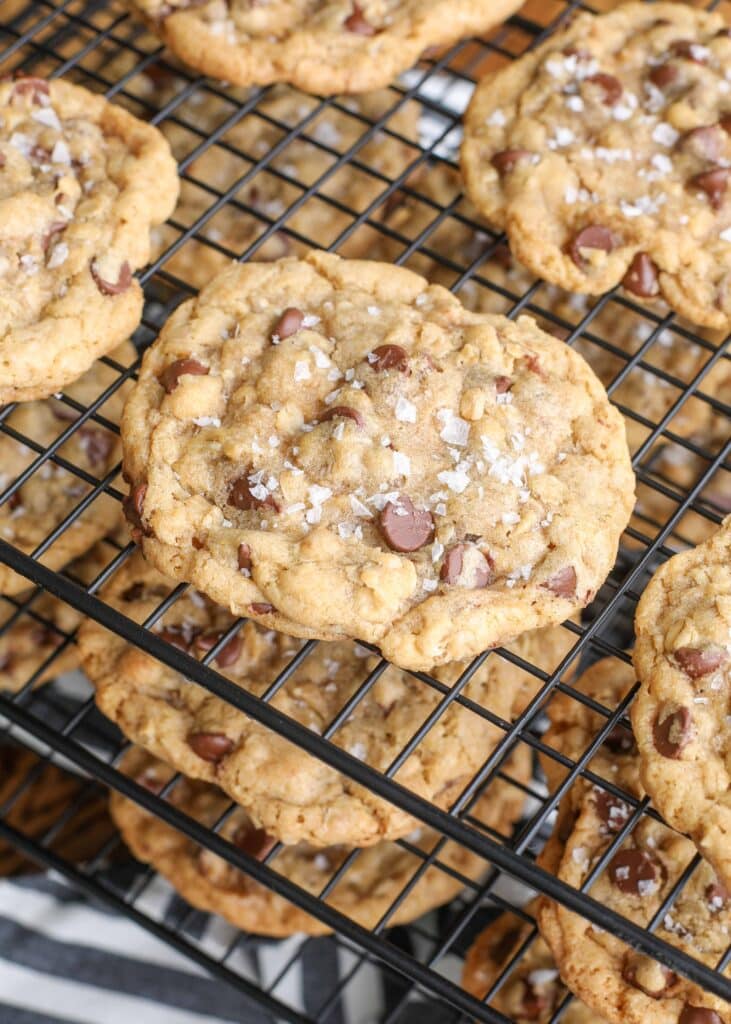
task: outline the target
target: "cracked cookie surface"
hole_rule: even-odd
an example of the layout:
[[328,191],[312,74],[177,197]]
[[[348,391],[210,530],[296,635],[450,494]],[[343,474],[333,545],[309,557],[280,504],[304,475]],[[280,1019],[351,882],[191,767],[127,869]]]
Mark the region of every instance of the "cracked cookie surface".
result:
[[433,45],[443,46],[473,34],[480,34],[500,23],[520,6],[520,0],[373,0],[274,0],[263,5],[242,0],[129,0],[131,6],[182,60],[206,74],[240,85],[288,82],[307,92],[329,95],[338,92],[360,92],[385,86],[418,60],[422,53]]
[[386,657],[405,668],[423,669],[474,655],[532,629],[561,621],[589,602],[609,572],[633,503],[634,483],[622,420],[584,360],[524,317],[515,321],[468,312],[451,293],[402,268],[314,253],[304,260],[236,266],[218,276],[197,299],[178,308],[145,356],[137,385],[126,407],[122,428],[126,476],[132,483],[127,512],[146,558],[168,576],[189,581],[217,602],[285,633],[323,639],[357,638],[378,644]]
[[655,573],[639,601],[635,620],[636,642],[633,660],[641,686],[632,709],[632,720],[639,747],[643,781],[654,803],[670,824],[691,836],[700,851],[715,867],[727,886],[731,887],[731,725],[731,516],[714,535],[697,547],[674,556]]
[[61,80],[20,78],[0,83],[0,403],[47,397],[82,375],[97,358],[121,343],[138,326],[142,309],[142,290],[132,274],[150,259],[150,227],[161,222],[172,212],[178,193],[177,169],[162,133],[100,96]]
[[537,275],[572,291],[600,294],[621,283],[630,295],[641,300],[662,296],[671,308],[695,323],[728,330],[731,322],[731,191],[727,191],[731,150],[731,110],[726,73],[731,57],[731,37],[724,17],[673,3],[646,5],[632,2],[600,17],[581,13],[566,30],[479,85],[466,116],[462,166],[470,197],[490,222],[505,230],[515,257]]
[[[131,739],[189,776],[216,784],[247,810],[258,826],[285,842],[370,844],[407,834],[417,824],[415,819],[250,718],[242,712],[89,620],[81,627],[78,643],[84,668],[95,687],[98,707]],[[387,768],[440,703],[442,692],[392,666],[388,666],[331,737],[335,744],[381,772]],[[453,705],[435,722],[395,776],[403,786],[444,808],[456,799],[505,733],[471,710]],[[316,733],[322,734],[379,664],[379,659],[351,642],[322,643],[309,652],[271,699],[271,705]],[[227,640],[211,665],[245,691],[261,697],[302,648],[301,642],[248,623]],[[235,624],[232,616],[191,589],[154,626],[160,637],[200,658]],[[135,554],[118,572],[103,592],[105,600],[134,621],[144,621],[175,586]],[[514,703],[520,706],[527,675],[495,652],[476,671],[462,693],[505,721],[511,720]],[[557,628],[520,639],[513,652],[549,671],[570,646],[569,631]],[[467,666],[461,663],[439,673],[439,680],[452,685]]]
[[[204,911],[218,913],[243,931],[282,937],[300,932],[318,936],[330,932],[326,925],[233,867],[224,859],[204,849],[133,802],[113,792],[109,809],[128,846],[136,858],[155,867],[189,903]],[[326,899],[327,904],[368,929],[375,926],[419,868],[423,858],[395,844],[384,842],[360,851]],[[477,879],[487,868],[485,860],[450,841],[389,919],[389,927],[408,922],[455,897],[465,885],[460,879],[440,868],[438,864],[469,879]],[[320,849],[302,843],[280,849],[268,866],[312,894],[318,895],[353,850],[343,844]],[[498,778],[489,789],[490,796],[479,799],[471,812],[477,822],[508,836],[523,807],[524,793],[518,786]],[[210,828],[231,803],[215,786],[183,778],[176,783],[168,798],[172,804]],[[243,809],[237,808],[226,820],[219,834],[250,855],[260,860],[273,848],[272,838],[256,827]],[[137,749],[130,751],[121,769],[150,789],[158,791],[174,775],[171,769]],[[524,784],[530,779],[530,758],[524,746],[506,766],[509,777]],[[424,826],[409,835],[409,841],[423,853],[430,852],[441,837]]]

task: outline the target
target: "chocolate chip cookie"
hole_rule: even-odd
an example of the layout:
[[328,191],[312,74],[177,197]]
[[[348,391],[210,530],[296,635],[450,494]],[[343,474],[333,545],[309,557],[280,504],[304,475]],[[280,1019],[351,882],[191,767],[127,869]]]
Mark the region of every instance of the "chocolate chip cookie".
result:
[[303,259],[234,266],[174,313],[145,358],[122,425],[126,475],[131,485],[126,512],[147,559],[168,576],[189,581],[217,602],[289,634],[335,640],[349,636],[373,642],[396,664],[416,670],[465,658],[533,629],[562,620],[590,601],[609,571],[632,507],[634,483],[622,420],[584,360],[524,317],[515,321],[468,312],[451,293],[402,268],[314,253]]
[[632,720],[639,747],[643,782],[657,807],[671,825],[690,835],[700,851],[714,866],[725,883],[731,887],[731,791],[728,780],[731,769],[731,741],[728,730],[731,712],[731,518],[726,519],[720,529],[702,545],[672,557],[654,574],[638,605],[635,622],[636,642],[634,661],[641,687],[632,709]]
[[[49,457],[0,507],[0,538],[29,555],[67,518],[92,489],[92,484]],[[101,493],[58,537],[38,560],[55,571],[82,555],[118,525],[120,514],[118,500]],[[119,463],[121,448],[117,432],[89,417],[57,450],[58,457],[96,480],[103,479]],[[79,412],[68,402],[54,398],[21,405],[3,422],[44,451],[79,417]],[[8,433],[0,432],[0,494],[13,484],[39,456],[38,452]],[[85,409],[119,378],[119,372],[98,361],[84,376],[66,389],[66,395]],[[99,416],[113,424],[118,423],[128,387],[123,383],[99,409]],[[16,595],[29,587],[28,579],[0,564],[0,594]],[[123,367],[132,364],[137,352],[129,342],[112,352],[113,358]]]
[[[262,726],[233,707],[89,620],[80,628],[78,640],[83,666],[95,687],[98,706],[131,739],[193,778],[215,783],[248,811],[255,823],[288,844],[304,840],[320,846],[338,842],[361,846],[404,835],[416,826],[415,819]],[[331,738],[336,745],[383,772],[439,704],[441,692],[389,665]],[[446,808],[461,792],[504,735],[504,731],[468,709],[453,705],[437,720],[395,776],[400,784]],[[270,701],[273,706],[319,734],[323,734],[380,660],[349,642],[317,645]],[[212,666],[251,694],[262,695],[300,650],[302,643],[247,622],[219,651]],[[224,636],[236,620],[192,589],[154,626],[160,637],[200,658]],[[125,563],[102,593],[107,602],[135,621],[143,621],[175,586],[136,555]],[[513,701],[521,698],[527,674],[495,653],[475,673],[463,692],[506,722],[511,719]],[[513,650],[538,665],[550,649],[556,661],[566,648],[568,632],[556,629],[521,638]],[[466,664],[442,670],[438,675],[447,684],[457,681]]]
[[652,4],[628,3],[601,17],[583,13],[535,50],[480,82],[466,115],[462,165],[469,195],[488,220],[506,231],[515,257],[537,275],[572,291],[599,294],[621,284],[632,297],[644,300],[662,296],[670,307],[693,322],[728,331],[731,319],[731,192],[727,193],[731,148],[727,70],[731,56],[731,39],[724,17],[674,3]]
[[[113,792],[109,810],[134,856],[158,870],[190,904],[205,911],[218,913],[245,932],[282,937],[301,932],[317,936],[330,932],[326,925],[258,883],[220,857],[201,847],[130,801]],[[382,842],[361,852],[326,898],[326,903],[366,928],[374,928],[418,869],[423,860],[400,845]],[[389,926],[406,923],[455,897],[464,886],[462,879],[476,879],[486,870],[486,861],[451,841],[438,853],[437,862],[426,871],[389,919]],[[268,866],[311,894],[318,895],[352,851],[342,844],[321,849],[302,843],[280,849]],[[487,796],[478,801],[472,813],[477,822],[508,836],[523,807],[524,795],[520,787],[498,779]],[[230,802],[214,785],[179,779],[168,798],[171,803],[210,828],[230,806]],[[237,808],[226,820],[219,834],[250,855],[262,860],[271,850],[275,841],[253,822],[243,809]],[[138,749],[131,750],[123,764],[123,770],[147,787],[158,792],[173,774],[172,770]],[[508,767],[508,776],[523,784],[530,779],[530,759],[523,747]],[[423,827],[409,836],[409,843],[425,852],[432,851],[440,835]]]
[[101,97],[68,82],[27,77],[0,83],[0,172],[2,179],[0,230],[0,403],[46,397],[78,378],[97,358],[121,343],[138,325],[142,308],[142,292],[132,273],[148,261],[150,248],[149,228],[171,214],[178,193],[177,172],[167,144],[158,130]]
[[[538,922],[566,984],[588,1006],[614,1024],[645,1024],[649,1019],[660,1024],[728,1024],[731,1018],[728,1005],[659,963],[630,949],[625,943],[558,905],[543,899],[538,909]],[[672,891],[696,855],[692,842],[646,815],[634,825],[589,891],[593,898],[645,927]],[[579,778],[572,786],[560,810],[557,826],[539,862],[574,887],[580,887],[632,816],[635,805],[604,786]],[[731,902],[726,888],[708,863],[701,862],[681,887],[654,934],[714,968],[726,948],[731,917]],[[614,729],[588,766],[590,770],[635,801],[644,794],[639,779],[639,760],[632,735],[622,726]],[[594,740],[599,713],[563,694],[549,710],[553,724],[546,736],[547,745],[576,760]],[[632,685],[631,669],[617,660],[606,659],[590,669],[575,686],[611,711]],[[563,767],[548,774],[550,786],[564,773]]]
[[501,22],[520,6],[520,0],[492,0],[488,3],[465,0],[277,0],[262,5],[240,0],[129,0],[131,6],[183,61],[207,75],[240,85],[288,82],[305,91],[324,95],[359,92],[386,86],[434,44],[443,46],[473,34],[481,34]]
[[[554,960],[544,941],[538,936],[533,938],[527,948],[523,949],[533,927],[520,916],[505,913],[481,932],[468,951],[462,977],[462,986],[478,999],[483,1000],[504,969],[517,957],[517,962],[496,994],[488,1004],[516,1024],[544,1024],[552,1019],[555,1012],[567,994]],[[564,1024],[603,1024],[604,1019],[577,999],[573,999],[561,1018]],[[536,903],[525,908],[528,913],[536,914]]]

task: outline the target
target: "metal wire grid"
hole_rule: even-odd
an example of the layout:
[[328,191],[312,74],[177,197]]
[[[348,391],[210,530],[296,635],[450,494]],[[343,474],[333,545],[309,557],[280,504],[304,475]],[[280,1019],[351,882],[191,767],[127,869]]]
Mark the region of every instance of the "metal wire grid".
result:
[[[89,490],[29,556],[0,540],[0,560],[26,576],[36,589],[3,600],[7,614],[0,637],[30,619],[59,636],[59,643],[16,694],[0,696],[6,731],[38,746],[46,759],[61,757],[90,778],[77,799],[42,835],[29,835],[6,819],[23,792],[42,781],[43,759],[0,807],[0,837],[124,913],[232,985],[264,1013],[286,1021],[334,1021],[340,997],[367,961],[379,963],[399,994],[385,1021],[402,1021],[413,998],[438,999],[447,1020],[506,1021],[500,1013],[468,996],[442,969],[447,955],[460,950],[489,905],[528,916],[503,895],[507,877],[546,893],[717,994],[731,999],[731,985],[722,975],[731,947],[714,972],[652,934],[692,874],[692,863],[645,930],[538,869],[534,863],[558,802],[581,775],[630,803],[634,812],[584,887],[585,891],[641,817],[655,811],[595,775],[587,767],[598,747],[623,716],[635,690],[616,708],[605,709],[567,683],[573,669],[607,654],[626,662],[633,606],[657,561],[712,528],[727,510],[731,409],[711,385],[714,369],[728,357],[727,345],[614,294],[586,305],[576,317],[558,309],[538,280],[517,290],[498,271],[501,239],[476,222],[457,191],[446,203],[431,196],[418,170],[452,166],[462,95],[476,76],[524,51],[581,6],[575,2],[534,3],[485,41],[463,43],[420,65],[402,85],[392,86],[382,117],[369,118],[337,98],[313,102],[293,126],[266,113],[267,89],[243,93],[180,71],[126,13],[101,2],[45,0],[20,7],[2,29],[2,69],[66,75],[131,106],[139,114],[189,140],[179,165],[183,179],[208,197],[198,215],[187,223],[172,218],[175,238],[141,276],[148,300],[136,347],[148,345],[171,310],[194,289],[173,260],[195,244],[228,258],[251,258],[276,235],[305,246],[323,243],[290,223],[297,212],[319,202],[341,217],[328,247],[346,252],[364,234],[373,248],[386,243],[396,249],[395,262],[430,266],[457,291],[469,286],[487,290],[511,317],[528,310],[588,355],[609,356],[618,365],[607,384],[613,394],[636,373],[648,374],[676,396],[657,422],[640,409],[619,403],[627,419],[642,430],[633,458],[640,486],[660,501],[661,512],[636,516],[626,533],[627,546],[583,625],[566,624],[576,640],[571,651],[550,672],[503,651],[488,656],[509,658],[536,681],[536,696],[511,723],[464,696],[464,687],[487,655],[475,659],[452,688],[421,672],[414,676],[441,696],[438,704],[385,773],[377,772],[329,741],[382,674],[385,662],[369,673],[321,737],[271,707],[271,699],[287,683],[315,645],[310,642],[259,699],[243,691],[209,667],[240,621],[198,662],[149,631],[187,589],[176,586],[142,626],[122,617],[96,595],[134,548],[117,545],[104,570],[87,586],[42,565],[43,554],[103,492],[119,500],[118,467],[101,480],[62,456],[61,447],[86,421],[117,429],[103,414],[104,403],[136,370],[107,357],[104,361],[117,378],[88,405],[64,395],[61,399],[80,416],[46,446],[13,429],[11,405],[0,410],[0,430],[35,453],[27,469],[0,493],[1,506],[50,460],[87,485]],[[438,831],[443,839],[427,854],[400,840],[422,863],[377,927],[368,932],[323,902],[358,854],[350,856],[318,897],[308,895],[275,872],[278,847],[260,864],[219,836],[228,811],[210,831],[164,801],[176,778],[158,797],[114,769],[126,745],[96,711],[91,697],[71,709],[53,687],[35,687],[74,638],[36,608],[43,593],[53,594]],[[81,866],[70,864],[54,850],[54,840],[71,823],[98,782],[117,789],[206,847],[333,927],[333,938],[306,940],[266,988],[249,980],[236,957],[256,939],[238,934],[225,951],[204,949],[190,934],[188,914],[171,924],[145,911],[144,898],[155,874],[148,869],[119,891],[103,872],[117,837]],[[394,780],[394,775],[440,717],[455,703],[503,730],[502,740],[448,812],[427,803]],[[388,920],[429,866],[439,861],[447,837],[484,857],[487,876],[479,883],[464,877],[465,893],[435,925],[416,925],[424,940],[420,953],[403,948],[400,929],[387,933]],[[562,763],[569,772],[559,788],[547,796],[539,781],[520,786],[532,797],[530,815],[509,838],[485,829],[472,812],[478,795],[509,774],[504,765],[511,751],[522,744]],[[601,714],[606,723],[577,762],[559,755],[541,741],[542,713],[555,692],[567,693]],[[330,942],[347,955],[350,966],[312,1012],[299,1010],[283,998],[284,982],[309,942]],[[280,213],[270,214],[243,198],[245,186],[264,174],[298,195]],[[242,250],[233,250],[206,230],[218,212],[246,217],[259,226],[256,236]],[[377,133],[403,144],[408,155],[392,177],[369,166],[359,154]],[[705,355],[688,376],[652,361],[666,331]],[[198,174],[195,160],[214,149],[241,160],[241,171],[222,189]],[[344,150],[312,129],[327,109],[359,120],[358,139]],[[305,181],[276,160],[299,140],[328,160],[323,172]],[[251,118],[279,136],[265,154],[251,153],[232,143],[229,129]],[[328,191],[328,182],[355,169],[375,183],[357,210]],[[613,340],[603,318],[620,313],[642,325],[645,340],[632,352]],[[411,100],[419,103],[429,131],[417,142],[394,127],[394,118]],[[714,415],[713,437],[676,431],[677,416],[693,405]],[[141,74],[173,74],[177,85],[169,99],[137,88]],[[413,230],[387,215],[402,200],[428,211]],[[691,461],[691,480],[663,474],[669,451]],[[457,249],[440,244],[440,231],[454,226],[471,234],[472,244]],[[202,96],[218,105],[216,124],[201,124],[194,102]],[[530,943],[530,937],[487,995],[499,990]],[[552,1016],[558,1021],[569,999]]]

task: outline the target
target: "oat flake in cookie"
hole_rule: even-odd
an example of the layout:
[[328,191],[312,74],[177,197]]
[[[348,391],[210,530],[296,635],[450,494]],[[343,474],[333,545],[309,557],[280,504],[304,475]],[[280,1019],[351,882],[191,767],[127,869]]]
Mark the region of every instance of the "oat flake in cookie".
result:
[[22,78],[0,82],[0,403],[46,397],[82,375],[97,358],[125,340],[139,324],[143,294],[132,274],[149,259],[149,228],[171,214],[178,192],[176,168],[167,143],[159,131],[102,98],[66,81]]
[[285,633],[324,639],[354,637],[375,643],[399,666],[420,669],[470,656],[533,628],[561,621],[590,601],[612,566],[620,534],[632,510],[634,484],[621,417],[584,360],[525,317],[515,321],[469,312],[449,292],[400,267],[315,253],[305,259],[233,266],[173,314],[146,356],[122,424],[125,470],[131,486],[126,512],[147,559],[169,576],[191,582],[215,601]]
[[727,75],[731,59],[731,36],[723,18],[679,3],[630,3],[600,17],[581,13],[566,30],[511,65],[482,81],[467,112],[461,163],[470,197],[490,221],[506,230],[514,256],[534,273],[569,290],[599,294],[621,283],[631,296],[642,301],[662,296],[672,308],[695,323],[728,330],[731,325],[731,190],[727,189],[731,172],[731,97]]
[[240,85],[288,82],[305,91],[325,94],[359,92],[387,86],[433,45],[443,46],[473,34],[482,34],[512,14],[521,4],[520,0],[318,0],[269,0],[265,4],[244,0],[128,0],[132,9],[138,12],[179,58],[204,73]]
[[713,864],[727,886],[731,887],[731,738],[731,516],[713,536],[699,546],[670,558],[652,578],[638,605],[635,622],[636,638],[634,661],[641,687],[632,708],[633,725],[639,747],[643,782],[658,809],[674,827],[689,834],[702,854]]

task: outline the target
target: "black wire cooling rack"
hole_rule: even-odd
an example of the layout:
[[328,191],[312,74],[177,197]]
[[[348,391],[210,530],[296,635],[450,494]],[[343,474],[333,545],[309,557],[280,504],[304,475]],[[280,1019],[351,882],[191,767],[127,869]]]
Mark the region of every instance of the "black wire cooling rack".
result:
[[[586,765],[611,730],[622,721],[634,690],[616,707],[606,709],[570,686],[577,670],[606,655],[627,663],[634,606],[652,570],[674,551],[704,538],[731,508],[729,393],[718,386],[729,360],[726,342],[616,294],[586,301],[564,296],[506,265],[504,241],[479,222],[461,195],[456,162],[459,121],[475,79],[535,45],[583,4],[536,0],[484,40],[465,42],[425,60],[384,93],[374,113],[347,100],[301,97],[294,120],[270,103],[277,90],[235,90],[184,71],[124,9],[95,0],[4,0],[0,5],[0,71],[66,76],[113,99],[163,128],[175,148],[184,185],[183,203],[156,241],[158,257],[141,275],[147,298],[143,322],[134,339],[138,352],[152,341],[170,311],[226,258],[266,258],[315,246],[409,264],[460,292],[468,302],[513,316],[527,311],[582,352],[597,369],[627,420],[640,498],[614,570],[581,623],[566,623],[566,655],[550,665],[534,665],[502,650],[478,657],[451,688],[421,672],[415,676],[439,695],[439,702],[386,772],[376,771],[331,741],[344,721],[374,685],[382,666],[369,673],[322,736],[273,708],[271,700],[315,645],[310,643],[259,699],[232,684],[210,667],[218,647],[198,662],[150,630],[187,588],[175,586],[143,626],[122,617],[99,598],[100,590],[135,550],[126,540],[108,540],[106,559],[91,582],[46,566],[55,544],[106,495],[119,502],[125,489],[116,467],[101,479],[68,458],[63,447],[86,423],[116,429],[104,413],[106,402],[136,371],[107,356],[108,381],[91,400],[59,395],[69,413],[50,444],[15,425],[15,406],[0,408],[0,433],[25,446],[26,466],[18,476],[0,472],[0,503],[13,508],[27,482],[59,466],[78,484],[78,502],[28,554],[0,535],[0,560],[29,580],[25,591],[0,598],[0,638],[9,644],[0,660],[0,709],[6,741],[28,744],[41,754],[26,776],[0,794],[0,838],[40,865],[56,870],[83,892],[131,918],[242,993],[242,1020],[270,1019],[323,1024],[339,1020],[339,1006],[366,966],[377,966],[392,995],[378,1021],[403,1023],[420,1000],[440,1007],[439,1021],[507,1021],[488,1003],[516,966],[508,964],[482,1005],[460,988],[456,967],[479,926],[505,908],[531,921],[523,906],[531,889],[546,894],[720,996],[731,999],[731,983],[723,974],[731,949],[713,969],[546,873],[534,863],[552,825],[558,802],[580,776],[593,778]],[[223,839],[216,828],[206,829],[164,800],[148,790],[115,769],[127,744],[95,708],[89,687],[71,700],[61,684],[47,681],[72,649],[78,619],[87,615],[431,827],[443,838],[427,855],[401,840],[422,861],[379,924],[368,931],[327,904],[325,898],[353,862],[348,858],[318,897],[305,892],[276,872],[277,847],[260,863]],[[69,831],[100,784],[121,792],[333,928],[332,937],[302,941],[267,984],[252,981],[236,956],[258,939],[233,931],[226,948],[210,949],[191,929],[192,910],[171,921],[155,916],[144,897],[156,878],[149,869],[112,883],[107,867],[122,845],[116,833],[105,837],[93,854],[76,864],[59,851],[58,837]],[[456,702],[504,731],[503,738],[450,809],[443,811],[393,780],[399,767],[448,708]],[[456,874],[438,859],[448,838],[485,859],[482,879],[463,878],[464,892],[447,908],[405,929],[389,929],[389,919],[430,866]],[[526,795],[526,814],[510,836],[482,826],[473,811],[476,798],[512,776],[507,757],[520,746],[560,761],[567,773],[559,789],[549,793],[537,766],[531,781],[511,779]],[[533,698],[508,722],[463,695],[465,684],[486,657],[510,659],[532,682]],[[551,697],[561,691],[597,710],[605,722],[582,757],[573,761],[554,752],[541,740]],[[39,830],[26,828],[12,810],[34,786],[41,786],[47,761],[61,762],[82,779],[77,796]],[[314,1008],[304,1009],[291,996],[287,980],[312,943],[328,944],[347,957],[347,969],[320,984]],[[49,647],[19,680],[11,643],[19,628]],[[634,812],[612,848],[653,808],[624,793]],[[77,613],[69,622],[56,614],[49,594]],[[677,885],[652,921],[659,922],[683,889]],[[389,160],[374,159],[374,143],[392,150]],[[659,414],[648,394],[663,393]],[[13,693],[2,679],[14,670]],[[565,999],[552,1016],[557,1021],[568,1005]]]

